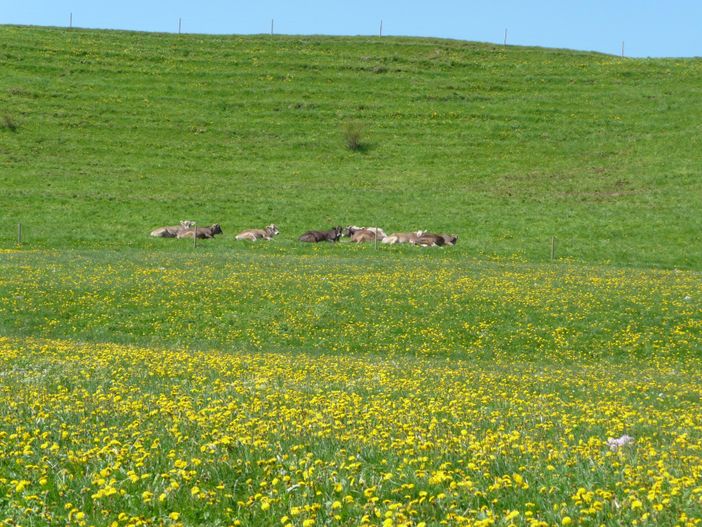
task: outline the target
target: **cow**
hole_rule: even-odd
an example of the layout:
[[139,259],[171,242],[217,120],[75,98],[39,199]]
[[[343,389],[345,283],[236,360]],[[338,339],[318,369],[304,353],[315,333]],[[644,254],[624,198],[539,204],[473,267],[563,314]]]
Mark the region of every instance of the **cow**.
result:
[[355,232],[361,231],[366,230],[364,231],[369,231],[378,235],[380,240],[388,236],[387,235],[382,228],[376,227],[364,227],[352,226],[348,226],[344,228],[342,236],[352,237]]
[[150,236],[155,237],[176,238],[178,231],[190,228],[196,224],[192,221],[186,220],[182,220],[178,226],[167,226],[158,228],[151,231]]
[[441,234],[441,235],[444,239],[444,245],[450,246],[454,246],[457,242],[458,237],[457,235]]
[[385,237],[374,231],[367,229],[362,229],[356,230],[350,236],[351,242],[357,243],[374,242],[377,240],[375,239],[382,241]]
[[193,227],[179,231],[176,237],[180,239],[181,238],[189,238],[208,239],[212,238],[217,234],[222,234],[223,232],[219,224],[214,224],[208,227],[199,227],[193,228]]
[[426,233],[422,233],[413,244],[426,247],[441,246],[453,246],[457,241],[457,236],[453,235],[444,234]]
[[302,242],[309,242],[316,243],[324,241],[334,242],[338,241],[342,234],[342,230],[343,230],[341,226],[338,226],[326,231],[310,231],[306,232],[297,239]]
[[420,230],[415,232],[403,232],[393,233],[382,240],[382,243],[387,244],[411,243],[415,243],[416,241],[425,231]]
[[277,235],[280,232],[275,224],[271,224],[263,229],[250,229],[240,232],[235,238],[238,240],[244,240],[255,241],[259,239],[271,240],[273,236]]

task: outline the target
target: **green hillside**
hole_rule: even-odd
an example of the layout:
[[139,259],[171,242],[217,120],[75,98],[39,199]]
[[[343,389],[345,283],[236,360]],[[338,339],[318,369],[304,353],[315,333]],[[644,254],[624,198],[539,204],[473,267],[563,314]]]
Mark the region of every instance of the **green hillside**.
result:
[[[277,244],[298,251],[296,237],[303,230],[341,224],[379,224],[388,230],[431,229],[459,234],[455,255],[517,257],[535,262],[549,259],[551,236],[558,239],[558,256],[585,262],[702,268],[702,246],[694,241],[702,228],[700,167],[702,163],[702,60],[635,60],[590,53],[501,46],[435,39],[289,36],[200,36],[2,26],[0,36],[0,247],[14,247],[17,222],[23,223],[25,241],[33,248],[173,248],[147,237],[150,228],[184,219],[221,223],[226,234],[275,221],[282,229]],[[346,148],[342,130],[350,121],[362,125],[362,149],[354,152]],[[233,237],[224,237],[217,247],[232,248]]]

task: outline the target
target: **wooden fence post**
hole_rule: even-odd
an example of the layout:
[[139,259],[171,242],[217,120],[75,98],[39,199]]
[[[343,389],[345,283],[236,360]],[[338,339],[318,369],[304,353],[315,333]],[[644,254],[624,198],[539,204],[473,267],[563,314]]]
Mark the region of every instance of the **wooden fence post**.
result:
[[551,260],[554,260],[555,256],[556,244],[556,239],[553,235],[551,238]]

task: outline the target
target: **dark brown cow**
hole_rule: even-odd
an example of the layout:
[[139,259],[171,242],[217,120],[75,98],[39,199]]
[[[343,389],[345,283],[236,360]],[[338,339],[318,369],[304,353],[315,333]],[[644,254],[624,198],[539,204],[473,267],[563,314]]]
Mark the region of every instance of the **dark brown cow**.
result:
[[326,231],[309,231],[301,235],[298,240],[302,242],[309,242],[316,243],[325,241],[334,242],[338,241],[341,236],[342,232],[342,227],[338,226]]

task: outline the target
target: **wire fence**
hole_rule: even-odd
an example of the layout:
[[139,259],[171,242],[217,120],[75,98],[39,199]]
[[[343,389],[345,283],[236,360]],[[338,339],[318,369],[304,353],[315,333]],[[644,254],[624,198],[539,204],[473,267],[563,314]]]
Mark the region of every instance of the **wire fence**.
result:
[[[657,269],[680,269],[699,270],[697,254],[679,253],[679,258],[650,259],[652,249],[629,240],[612,238],[584,239],[551,235],[520,237],[515,233],[519,241],[506,242],[503,238],[471,237],[459,233],[456,247],[449,246],[449,250],[459,258],[463,257],[480,259],[513,261],[524,263],[571,263],[587,265],[608,265]],[[161,247],[156,238],[152,237],[149,230],[129,228],[134,236],[124,236],[123,230],[119,235],[100,239],[98,234],[75,228],[75,235],[56,240],[54,227],[44,224],[33,225],[25,222],[7,224],[0,228],[0,250],[36,250],[107,249],[132,248],[145,249]],[[176,246],[206,247],[210,245],[198,239],[198,225],[206,224],[192,222],[193,240],[186,238]],[[278,248],[292,248],[299,245],[296,236],[276,238]],[[386,248],[396,246],[383,243],[377,235],[366,245],[382,254]],[[231,247],[240,247],[243,242],[227,243]]]
[[[504,47],[509,46],[508,39],[509,30],[506,27],[502,38],[496,38],[493,43],[498,43],[501,41]],[[179,16],[177,23],[177,34],[183,34],[183,18]],[[384,21],[382,18],[379,22],[378,31],[377,35],[380,37],[384,36]],[[270,19],[270,35],[275,35],[275,18]],[[69,15],[68,29],[74,29],[73,18],[73,11]],[[621,57],[625,58],[625,42],[621,40]]]

